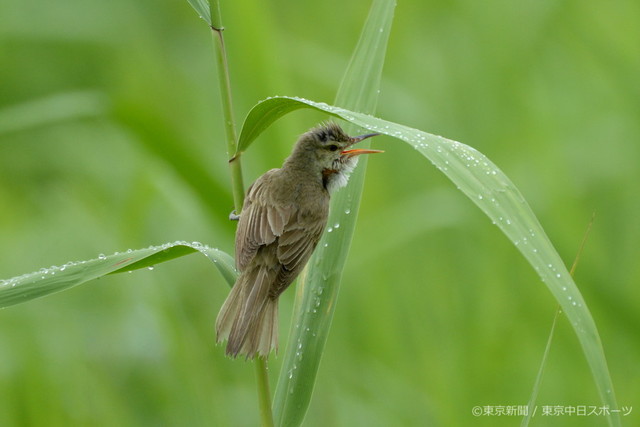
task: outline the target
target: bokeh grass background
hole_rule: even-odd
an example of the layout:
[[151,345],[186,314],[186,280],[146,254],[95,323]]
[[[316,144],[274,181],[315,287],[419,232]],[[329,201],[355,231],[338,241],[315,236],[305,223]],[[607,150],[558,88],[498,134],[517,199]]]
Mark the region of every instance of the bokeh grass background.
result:
[[[232,253],[235,224],[226,220],[232,204],[210,33],[185,0],[15,2],[0,0],[0,279],[71,261],[177,240],[200,241]],[[640,199],[637,187],[640,180],[640,4],[634,0],[605,2],[555,1],[399,1],[385,66],[377,116],[473,145],[494,161],[519,186],[567,264],[572,263],[593,212],[596,220],[574,276],[597,322],[620,405],[632,409],[622,425],[638,425],[640,406]],[[472,406],[527,404],[556,308],[554,299],[524,259],[495,226],[416,151],[388,137],[375,141],[387,154],[370,159],[362,207],[334,321],[305,426],[519,425],[517,417],[472,417]],[[0,311],[0,426],[133,425],[252,426],[259,422],[253,366],[227,359],[214,343],[213,323],[229,288],[207,258],[193,255],[144,271],[108,277],[53,296]],[[237,119],[259,100],[271,95],[294,95],[331,103],[369,8],[369,1],[248,1],[222,3]],[[561,317],[541,387],[538,405],[599,405],[598,395],[577,339],[565,319]],[[298,135],[325,117],[313,112],[297,112],[278,122],[243,156],[246,184],[283,161]],[[604,425],[602,416],[534,418],[532,425]],[[284,349],[294,292],[282,296],[280,346]],[[271,376],[275,382],[282,358],[271,358]]]

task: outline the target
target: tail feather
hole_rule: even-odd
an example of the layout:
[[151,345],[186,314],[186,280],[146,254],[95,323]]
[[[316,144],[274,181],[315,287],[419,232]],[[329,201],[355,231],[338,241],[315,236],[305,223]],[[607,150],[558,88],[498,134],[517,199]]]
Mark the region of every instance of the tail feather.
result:
[[[250,329],[239,353],[247,356],[247,358],[253,358],[256,354],[266,358],[273,348],[277,351],[278,331],[278,299],[269,299],[263,310],[262,315]],[[233,342],[230,339],[229,345]]]
[[261,266],[257,266],[242,273],[235,284],[221,309],[216,322],[217,341],[221,342],[227,339],[226,354],[234,358],[243,353],[249,360],[257,354],[266,357],[272,349],[277,348],[278,332],[277,299],[269,298],[269,288],[272,282],[272,274],[270,270]]

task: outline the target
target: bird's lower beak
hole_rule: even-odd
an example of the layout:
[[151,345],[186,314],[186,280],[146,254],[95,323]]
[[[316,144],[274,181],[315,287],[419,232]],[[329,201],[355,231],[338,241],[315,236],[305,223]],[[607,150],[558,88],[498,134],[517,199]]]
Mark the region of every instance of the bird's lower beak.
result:
[[363,154],[368,154],[381,153],[385,152],[383,150],[365,149],[352,149],[348,150],[342,150],[341,155],[345,156],[352,157]]
[[[361,149],[351,149],[347,150],[342,150],[341,155],[352,157],[363,154],[383,153],[383,150]],[[361,141],[368,138],[380,135],[379,133],[369,133],[371,134],[366,134],[350,138],[350,143],[346,146],[348,147]]]

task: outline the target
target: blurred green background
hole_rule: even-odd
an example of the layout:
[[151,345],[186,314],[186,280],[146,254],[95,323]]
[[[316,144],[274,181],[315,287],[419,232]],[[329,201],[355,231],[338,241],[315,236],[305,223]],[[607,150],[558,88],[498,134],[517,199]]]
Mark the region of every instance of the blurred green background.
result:
[[[71,261],[177,240],[199,241],[232,253],[235,224],[226,220],[232,204],[210,33],[185,0],[16,2],[0,0],[0,279]],[[640,250],[640,202],[637,188],[640,177],[640,4],[636,1],[415,1],[399,1],[389,46],[377,116],[471,144],[492,159],[519,186],[567,264],[571,265],[593,212],[596,218],[575,276],[598,325],[620,406],[633,408],[622,424],[640,424]],[[526,405],[532,388],[557,304],[531,268],[495,226],[419,154],[397,141],[383,136],[373,144],[387,152],[370,160],[362,207],[334,321],[305,426],[520,425],[516,417],[472,417],[475,405]],[[213,322],[229,289],[209,260],[195,254],[145,271],[105,278],[56,295],[0,311],[0,426],[150,425],[249,426],[258,424],[254,369],[248,362],[228,360],[214,343]],[[369,8],[369,1],[246,1],[222,2],[238,122],[256,101],[272,95],[293,95],[331,103]],[[565,319],[561,317],[541,387],[538,405],[599,405],[598,395],[577,339]],[[297,112],[274,124],[244,156],[246,185],[269,168],[280,166],[298,135],[325,117],[312,112]],[[537,417],[531,425],[604,425],[603,417]],[[281,303],[281,349],[285,349],[293,292],[286,292]],[[282,356],[270,360],[273,389]]]

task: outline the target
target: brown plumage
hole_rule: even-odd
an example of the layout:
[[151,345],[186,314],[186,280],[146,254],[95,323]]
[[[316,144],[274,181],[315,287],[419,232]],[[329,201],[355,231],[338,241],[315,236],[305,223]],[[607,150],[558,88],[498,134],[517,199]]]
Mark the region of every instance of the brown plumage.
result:
[[277,348],[278,336],[278,297],[295,279],[306,264],[318,242],[327,222],[330,193],[340,187],[346,185],[350,173],[356,165],[358,155],[380,151],[376,150],[345,149],[351,145],[375,134],[370,134],[352,138],[346,135],[337,124],[329,123],[312,129],[300,137],[291,154],[280,169],[272,169],[257,179],[248,190],[236,233],[236,266],[240,274],[221,310],[216,321],[217,342],[228,339],[226,354],[232,357],[242,354],[251,359],[257,354],[266,357],[272,349]]

